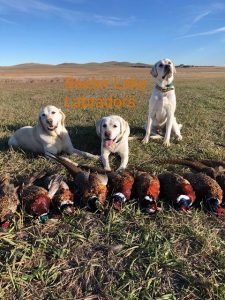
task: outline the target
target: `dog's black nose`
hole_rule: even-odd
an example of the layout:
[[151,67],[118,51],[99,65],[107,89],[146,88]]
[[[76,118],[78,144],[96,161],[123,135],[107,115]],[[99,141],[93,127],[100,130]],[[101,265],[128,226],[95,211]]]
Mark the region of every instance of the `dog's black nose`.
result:
[[47,119],[47,123],[50,125],[52,125],[53,121],[52,119]]
[[105,136],[106,138],[110,138],[110,133],[109,132],[105,132]]

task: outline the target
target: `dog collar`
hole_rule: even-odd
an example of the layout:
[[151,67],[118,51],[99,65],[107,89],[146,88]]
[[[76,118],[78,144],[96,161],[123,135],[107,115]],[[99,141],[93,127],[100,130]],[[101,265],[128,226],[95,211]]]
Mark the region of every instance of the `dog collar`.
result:
[[165,86],[167,87],[163,88],[156,84],[156,86],[155,87],[160,91],[164,93],[168,92],[169,91],[174,90],[174,86],[172,81],[171,83],[167,85]]

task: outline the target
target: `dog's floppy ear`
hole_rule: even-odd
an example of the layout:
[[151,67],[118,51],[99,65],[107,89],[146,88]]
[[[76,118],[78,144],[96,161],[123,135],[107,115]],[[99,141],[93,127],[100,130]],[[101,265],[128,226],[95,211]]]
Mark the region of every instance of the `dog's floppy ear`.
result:
[[41,119],[41,114],[43,110],[43,107],[41,107],[39,112],[38,115],[38,123],[42,128],[43,126]]
[[152,76],[156,78],[158,75],[157,68],[157,64],[155,64],[152,68],[150,73],[151,73]]
[[175,74],[176,73],[176,69],[174,63],[173,64],[173,73]]
[[65,117],[66,117],[64,113],[63,113],[61,109],[59,109],[59,111],[61,115],[61,125],[64,126],[65,126]]
[[101,131],[103,118],[101,119],[96,122],[96,132],[99,137],[101,137]]
[[122,118],[120,118],[121,128],[121,135],[124,136],[122,135],[127,134],[129,137],[130,132],[130,128],[128,122],[127,122]]

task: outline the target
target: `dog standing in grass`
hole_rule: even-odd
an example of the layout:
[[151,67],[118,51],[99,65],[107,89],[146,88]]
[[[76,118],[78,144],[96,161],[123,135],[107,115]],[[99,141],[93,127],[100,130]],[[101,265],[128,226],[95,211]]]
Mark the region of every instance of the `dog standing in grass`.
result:
[[175,133],[179,141],[183,139],[180,132],[182,125],[177,123],[175,116],[176,104],[176,98],[174,84],[173,86],[174,75],[176,71],[173,62],[169,59],[162,59],[156,63],[153,67],[151,71],[152,76],[155,78],[156,83],[151,97],[149,101],[149,108],[147,124],[146,129],[146,134],[142,142],[145,144],[149,142],[149,138],[157,139],[158,138],[162,138],[162,136],[158,134],[153,135],[152,129],[154,128],[161,129],[166,128],[164,142],[164,146],[170,146],[170,142],[171,130]]

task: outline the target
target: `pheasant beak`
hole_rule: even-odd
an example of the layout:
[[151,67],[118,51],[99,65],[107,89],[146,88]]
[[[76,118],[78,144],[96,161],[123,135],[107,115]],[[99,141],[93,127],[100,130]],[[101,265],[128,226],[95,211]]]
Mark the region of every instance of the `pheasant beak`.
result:
[[69,204],[67,205],[66,205],[62,208],[61,206],[61,210],[64,214],[68,215],[72,215],[73,214],[75,210],[73,206],[74,205]]
[[114,200],[113,203],[113,208],[118,211],[120,211],[122,208],[122,203],[120,201],[116,200]]
[[204,200],[203,201],[203,205],[205,209],[206,210],[213,213],[218,213],[218,209],[220,208],[219,200],[218,199],[214,197],[209,197],[211,198],[208,198]]
[[73,204],[73,202],[71,201],[69,201],[65,203],[60,206],[60,211],[65,214],[67,215],[71,215],[73,214],[75,210]]
[[144,204],[146,208],[146,210],[148,213],[153,214],[159,211],[161,211],[161,208],[157,207],[156,201],[152,198],[148,196],[145,196],[144,199]]
[[185,212],[183,213],[187,213],[189,211],[189,207],[184,205],[181,205],[180,207],[180,211]]

